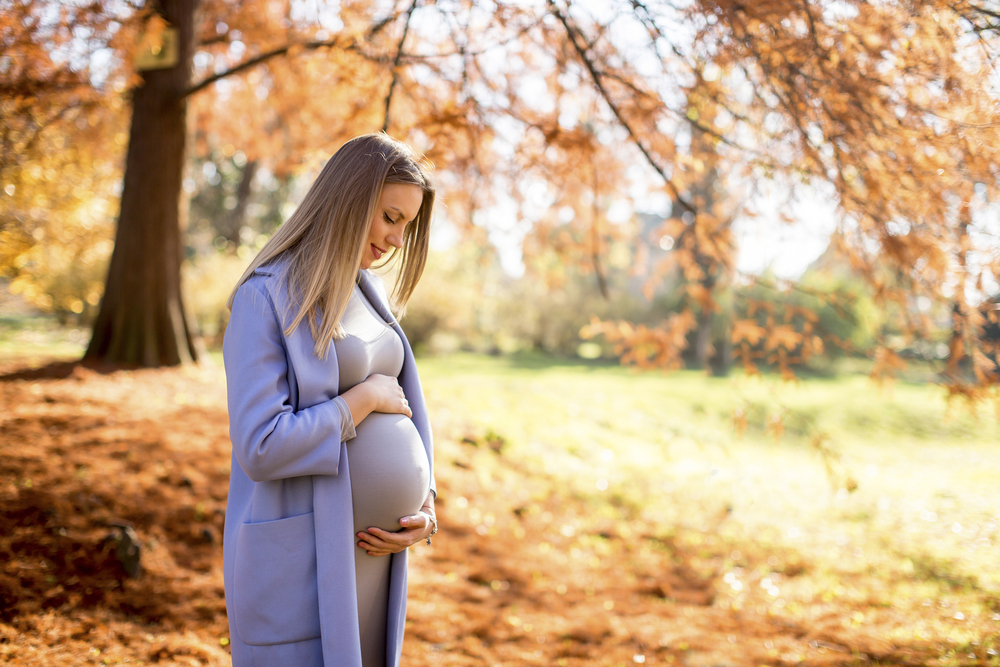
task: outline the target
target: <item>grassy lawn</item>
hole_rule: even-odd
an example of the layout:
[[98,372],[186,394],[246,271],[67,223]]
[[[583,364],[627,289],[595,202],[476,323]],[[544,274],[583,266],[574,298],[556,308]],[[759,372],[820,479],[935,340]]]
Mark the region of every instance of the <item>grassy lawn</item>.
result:
[[82,357],[89,339],[89,330],[69,329],[61,327],[50,317],[25,315],[11,316],[0,313],[0,360],[31,365],[54,359],[69,359]]
[[[583,534],[609,514],[636,525],[635,531],[651,535],[674,535],[724,559],[717,565],[725,582],[717,604],[808,619],[827,603],[837,604],[854,626],[871,625],[888,641],[945,639],[994,664],[1000,617],[1000,450],[997,446],[1000,427],[990,405],[975,410],[947,404],[937,386],[900,383],[879,387],[863,376],[808,380],[792,384],[771,378],[713,378],[694,372],[663,374],[581,364],[538,364],[538,360],[458,356],[422,359],[419,364],[436,423],[450,441],[495,439],[506,443],[501,456],[527,472],[522,481],[535,498],[564,498]],[[809,575],[785,579],[780,587],[766,563],[800,561]],[[748,568],[747,557],[759,561],[755,569]]]

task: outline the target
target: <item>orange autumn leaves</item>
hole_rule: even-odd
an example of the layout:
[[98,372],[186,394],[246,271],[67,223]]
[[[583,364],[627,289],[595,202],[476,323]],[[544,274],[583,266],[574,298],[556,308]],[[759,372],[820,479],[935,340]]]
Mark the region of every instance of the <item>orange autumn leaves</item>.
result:
[[[824,337],[829,344],[849,349],[850,343],[828,333],[821,335],[815,331],[819,317],[814,311],[804,306],[786,305],[779,307],[772,302],[749,299],[748,318],[733,321],[729,336],[744,370],[752,374],[759,373],[758,364],[763,363],[775,367],[787,379],[794,378],[793,366],[803,364],[813,355],[822,355],[825,349]],[[581,336],[588,339],[600,336],[613,345],[614,353],[620,356],[623,363],[645,368],[680,369],[684,364],[682,356],[688,346],[687,336],[696,326],[695,314],[688,308],[671,316],[664,325],[655,328],[626,322],[611,322],[594,319],[581,332]]]
[[[946,382],[954,394],[973,398],[989,395],[997,379],[994,347],[986,333],[986,298],[995,291],[1000,259],[992,221],[1000,163],[996,91],[989,82],[999,40],[995,12],[973,3],[922,2],[908,7],[857,1],[831,6],[807,2],[734,3],[722,0],[695,3],[684,14],[699,28],[688,63],[695,80],[686,88],[688,119],[708,141],[690,142],[685,160],[673,160],[670,189],[677,189],[669,226],[702,241],[675,244],[660,274],[681,276],[682,306],[695,316],[670,318],[659,330],[592,324],[583,335],[604,334],[633,364],[652,365],[658,360],[676,361],[697,338],[706,312],[725,322],[724,340],[751,373],[763,362],[791,378],[794,366],[845,342],[817,329],[816,317],[790,299],[756,303],[745,288],[749,278],[733,271],[736,248],[725,241],[728,230],[718,224],[739,209],[736,192],[718,176],[723,192],[707,198],[702,165],[749,182],[763,178],[789,183],[827,182],[834,187],[840,220],[834,243],[842,263],[863,278],[884,316],[881,335],[872,352],[874,376],[890,376],[904,367],[903,353],[913,341],[932,341],[951,331]],[[667,352],[654,347],[679,342],[681,349]],[[678,324],[697,322],[682,336]]]
[[690,309],[670,316],[665,324],[655,328],[623,322],[605,322],[595,319],[580,332],[584,338],[602,336],[614,346],[614,351],[621,359],[622,363],[648,368],[678,369],[684,367],[680,353],[686,347],[685,338],[688,332],[694,325],[694,317]]
[[[496,231],[522,227],[524,259],[529,276],[555,286],[569,263],[591,267],[604,291],[610,248],[631,231],[608,213],[617,205],[643,211],[657,195],[673,202],[663,214],[673,248],[646,283],[679,281],[685,295],[675,314],[659,326],[610,323],[588,326],[587,335],[604,334],[629,363],[676,368],[691,342],[701,357],[711,348],[704,334],[714,321],[725,320],[721,340],[749,371],[768,364],[788,376],[796,365],[844,344],[807,314],[817,307],[755,298],[734,269],[738,248],[733,226],[747,211],[756,183],[771,180],[790,190],[802,184],[828,184],[839,210],[837,238],[841,261],[863,279],[882,309],[900,322],[884,326],[874,366],[876,375],[899,369],[902,348],[889,342],[889,334],[927,341],[943,326],[952,330],[947,383],[967,395],[996,381],[982,308],[1000,273],[991,205],[1000,195],[1000,134],[993,69],[1000,27],[989,5],[933,0],[914,3],[702,0],[684,5],[611,0],[596,6],[556,0],[532,7],[521,3],[396,3],[388,7],[363,0],[332,6],[276,2],[204,0],[200,5],[189,103],[194,155],[201,159],[241,152],[258,167],[282,175],[309,168],[349,136],[385,127],[433,160],[450,221],[479,243]],[[0,119],[7,138],[29,117],[62,139],[54,144],[86,146],[103,166],[120,159],[132,52],[145,32],[156,35],[149,12],[128,12],[115,2],[96,2],[55,22],[64,35],[81,26],[95,30],[92,55],[104,47],[114,54],[107,86],[85,76],[74,79],[78,97],[26,95]],[[0,27],[16,37],[4,53],[38,65],[24,81],[39,83],[73,72],[44,51],[31,3],[14,4]],[[18,204],[4,198],[1,234],[17,240],[23,258],[48,220],[9,215]],[[100,143],[75,142],[91,127],[111,128]],[[16,257],[1,259],[7,275],[26,275]],[[47,198],[58,187],[44,179],[31,187]],[[4,186],[11,170],[24,172],[28,163],[4,162]],[[82,214],[75,208],[65,218],[77,226]],[[121,24],[118,34],[102,37],[112,22]],[[72,105],[99,101],[84,113]],[[91,190],[106,194],[104,177]]]

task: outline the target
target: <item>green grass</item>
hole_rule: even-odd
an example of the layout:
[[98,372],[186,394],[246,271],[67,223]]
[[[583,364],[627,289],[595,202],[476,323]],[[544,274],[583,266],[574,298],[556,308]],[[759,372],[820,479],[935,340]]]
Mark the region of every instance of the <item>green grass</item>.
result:
[[89,339],[89,329],[68,329],[60,326],[53,318],[45,316],[12,316],[0,315],[0,359],[7,361],[15,361],[29,365],[55,359],[69,359],[82,357]]
[[[484,440],[487,433],[502,438],[504,459],[522,466],[535,495],[550,493],[583,500],[597,511],[608,505],[665,533],[679,528],[697,532],[718,529],[722,539],[794,549],[824,568],[850,573],[914,579],[913,595],[930,595],[925,584],[939,592],[968,585],[997,597],[1000,530],[1000,426],[991,406],[949,406],[940,386],[900,382],[880,387],[861,375],[786,383],[774,378],[713,378],[697,372],[639,372],[615,366],[565,361],[547,364],[537,357],[454,356],[421,358],[418,362],[436,427],[446,438]],[[766,425],[778,414],[785,432],[779,439]],[[733,424],[737,409],[748,417],[741,436]],[[547,489],[535,476],[551,481]]]

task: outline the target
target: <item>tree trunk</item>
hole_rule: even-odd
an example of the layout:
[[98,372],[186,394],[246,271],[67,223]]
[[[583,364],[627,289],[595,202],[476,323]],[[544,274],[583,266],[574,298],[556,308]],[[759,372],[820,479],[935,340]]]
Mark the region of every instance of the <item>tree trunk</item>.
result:
[[717,377],[727,377],[731,370],[733,359],[733,346],[731,337],[733,316],[732,309],[732,300],[730,299],[727,304],[722,310],[720,314],[723,320],[722,332],[722,336],[717,347],[715,355],[712,360],[712,374]]
[[257,161],[247,161],[242,171],[240,182],[235,195],[236,205],[227,217],[222,235],[237,248],[241,243],[241,231],[247,220],[247,210],[252,194],[251,185],[257,169]]
[[[968,310],[962,281],[959,288],[955,289],[955,294],[952,304],[952,332],[949,342],[949,353],[946,366],[947,372],[955,381],[962,377],[963,369],[971,358],[972,346],[969,345]],[[960,275],[964,278],[967,274],[967,255],[971,246],[968,231],[971,221],[968,202],[964,202],[960,213],[961,217],[958,226],[958,244],[959,250],[957,254],[958,262],[961,269]]]
[[708,369],[710,358],[713,348],[711,343],[712,325],[712,312],[707,308],[703,306],[702,310],[699,314],[697,320],[697,326],[695,340],[695,358],[696,368],[703,369]]
[[178,61],[174,67],[143,72],[143,82],[133,93],[131,126],[116,238],[103,297],[84,359],[149,367],[179,364],[197,359],[196,345],[187,323],[181,295],[180,272],[183,248],[179,217],[186,134],[186,92],[189,82],[193,42],[194,14],[198,0],[160,0],[157,9],[178,33]]

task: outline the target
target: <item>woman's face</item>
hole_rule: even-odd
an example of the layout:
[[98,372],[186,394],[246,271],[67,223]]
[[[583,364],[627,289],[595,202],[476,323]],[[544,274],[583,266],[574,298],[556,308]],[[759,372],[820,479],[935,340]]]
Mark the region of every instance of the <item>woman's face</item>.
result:
[[423,199],[423,191],[418,185],[393,183],[384,185],[371,226],[371,230],[363,254],[361,268],[367,269],[391,250],[402,246],[405,227],[414,220],[418,213]]

